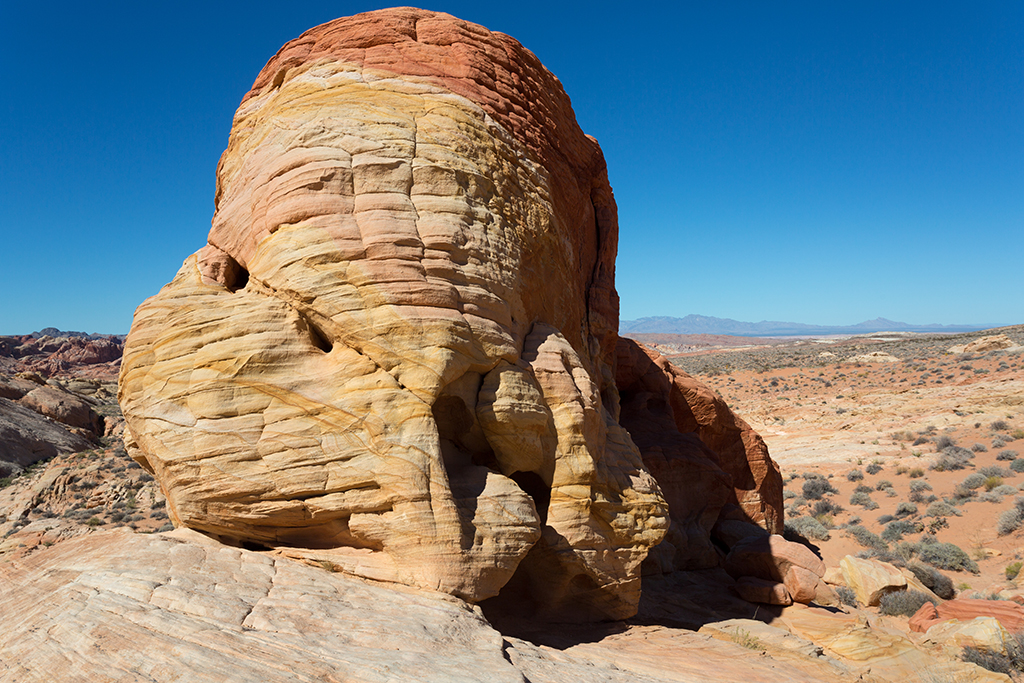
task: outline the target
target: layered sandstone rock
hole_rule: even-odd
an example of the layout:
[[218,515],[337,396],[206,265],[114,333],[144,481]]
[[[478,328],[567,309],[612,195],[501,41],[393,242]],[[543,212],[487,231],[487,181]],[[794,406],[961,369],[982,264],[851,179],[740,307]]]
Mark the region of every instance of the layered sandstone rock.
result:
[[443,590],[473,601],[495,596],[525,559],[524,574],[546,575],[543,603],[550,608],[579,607],[607,616],[624,617],[636,609],[640,562],[669,526],[663,497],[617,417],[619,410],[614,378],[617,308],[612,275],[618,225],[600,146],[581,131],[558,81],[517,41],[442,14],[402,8],[338,20],[312,30],[284,47],[267,65],[238,110],[218,171],[217,206],[208,245],[187,260],[173,281],[139,308],[126,346],[120,393],[133,455],[160,479],[176,522],[223,538],[308,549],[358,575]]
[[994,617],[1007,629],[1013,632],[1024,630],[1024,606],[1013,601],[1003,600],[965,599],[962,598],[943,602],[937,605],[926,603],[909,620],[910,629],[917,632],[927,632],[936,624],[949,620],[968,621],[978,617]]
[[906,576],[896,567],[888,563],[875,560],[858,558],[848,555],[840,561],[840,566],[845,585],[854,591],[858,601],[863,605],[872,606],[877,606],[884,595],[892,592],[906,590],[908,584]]
[[581,131],[559,81],[515,40],[443,14],[405,8],[364,14],[319,26],[288,44],[268,63],[239,107],[217,175],[216,210],[207,245],[188,258],[172,282],[138,308],[125,349],[119,391],[130,454],[160,480],[173,521],[221,539],[324,560],[356,575],[448,592],[473,602],[496,597],[509,605],[577,619],[629,617],[637,608],[641,560],[673,529],[660,568],[709,567],[721,561],[709,531],[723,517],[781,530],[781,481],[763,443],[714,393],[635,344],[617,337],[618,302],[613,283],[618,218],[600,147]]
[[1005,334],[999,334],[982,337],[974,340],[966,344],[953,346],[948,349],[949,353],[957,354],[976,353],[986,353],[990,351],[1011,349],[1018,348],[1016,344]]

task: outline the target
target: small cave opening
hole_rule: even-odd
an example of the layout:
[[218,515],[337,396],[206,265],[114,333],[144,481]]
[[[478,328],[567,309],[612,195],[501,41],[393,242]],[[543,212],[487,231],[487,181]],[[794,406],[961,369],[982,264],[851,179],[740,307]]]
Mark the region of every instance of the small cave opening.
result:
[[310,340],[313,346],[326,353],[330,353],[334,346],[325,333],[310,321],[306,319]]
[[248,283],[249,277],[249,271],[239,265],[237,272],[229,283],[226,285],[233,293],[245,289]]
[[535,472],[530,471],[526,472],[521,471],[517,471],[509,477],[528,495],[533,499],[540,519],[541,525],[545,525],[551,498],[551,493],[549,488],[540,475]]
[[262,552],[267,551],[271,551],[272,548],[261,543],[249,540],[241,540],[241,547],[246,550]]

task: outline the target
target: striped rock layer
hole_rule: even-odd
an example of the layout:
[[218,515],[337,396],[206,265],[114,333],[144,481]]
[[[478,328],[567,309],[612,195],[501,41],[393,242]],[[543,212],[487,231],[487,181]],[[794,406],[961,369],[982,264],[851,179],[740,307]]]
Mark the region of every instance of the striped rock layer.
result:
[[[473,602],[493,597],[512,579],[545,610],[586,618],[630,616],[637,607],[641,561],[670,529],[666,500],[622,424],[616,379],[618,302],[613,283],[618,219],[601,149],[579,127],[559,81],[515,40],[443,14],[405,8],[364,14],[318,26],[285,46],[267,64],[235,114],[229,144],[218,165],[216,207],[207,245],[187,259],[172,282],[138,308],[126,345],[119,387],[130,453],[161,482],[173,521],[215,537],[320,559],[358,576],[444,591]],[[757,481],[741,496],[727,494],[757,521],[768,520]]]

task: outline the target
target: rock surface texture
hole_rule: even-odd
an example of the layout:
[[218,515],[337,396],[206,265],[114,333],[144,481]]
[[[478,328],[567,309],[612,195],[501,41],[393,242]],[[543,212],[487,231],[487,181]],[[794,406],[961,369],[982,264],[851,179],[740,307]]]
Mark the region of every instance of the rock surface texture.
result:
[[[668,534],[672,509],[672,554],[659,568],[717,563],[709,531],[722,514],[781,529],[781,479],[761,440],[708,389],[617,335],[618,301],[613,282],[618,215],[597,141],[582,132],[560,83],[518,41],[442,14],[403,7],[324,23],[284,46],[267,64],[239,108],[217,174],[216,209],[207,245],[187,259],[173,281],[139,307],[124,350],[119,393],[130,454],[159,480],[173,521],[222,540],[255,544],[333,563],[353,575],[447,592],[475,603],[505,593],[513,604],[530,595],[536,609],[582,619],[627,617],[637,610],[641,561]],[[669,430],[662,433],[642,421],[657,419]]]
[[[802,607],[769,625],[747,619],[733,619],[693,630],[652,625],[615,624],[603,632],[560,627],[561,640],[542,645],[499,633],[470,605],[442,593],[384,587],[277,556],[228,547],[185,528],[166,534],[133,534],[126,530],[104,531],[61,543],[20,560],[0,564],[0,601],[8,617],[0,621],[0,683],[68,682],[157,681],[390,683],[394,681],[548,683],[599,681],[603,683],[702,683],[707,681],[880,683],[898,681],[929,683],[936,680],[1009,681],[1008,677],[959,661],[937,661],[905,637],[851,616]],[[680,617],[702,611],[679,608]],[[698,589],[704,603],[715,600]]]

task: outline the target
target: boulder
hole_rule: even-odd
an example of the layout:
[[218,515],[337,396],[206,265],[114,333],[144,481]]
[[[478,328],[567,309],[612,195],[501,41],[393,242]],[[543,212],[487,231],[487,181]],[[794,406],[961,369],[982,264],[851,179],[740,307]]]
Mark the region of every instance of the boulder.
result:
[[16,401],[35,389],[40,385],[35,382],[18,376],[11,377],[4,375],[0,375],[0,398],[10,399]]
[[986,353],[990,351],[997,350],[1011,349],[1017,346],[1007,335],[1003,334],[991,335],[976,339],[966,344],[953,346],[948,349],[949,353],[957,354],[974,353]]
[[899,569],[888,563],[867,559],[862,559],[847,555],[840,562],[840,567],[842,571],[845,585],[854,591],[858,601],[863,605],[870,606],[877,606],[882,596],[890,592],[907,589],[907,580]]
[[739,542],[732,548],[726,558],[725,569],[732,577],[753,576],[763,579],[784,582],[791,567],[795,566],[807,570],[816,577],[824,576],[825,567],[821,560],[804,545],[788,541],[778,534],[764,537],[750,537]]
[[89,448],[91,443],[80,435],[72,433],[63,426],[48,419],[28,407],[5,398],[0,398],[0,477],[22,469],[38,461],[47,459],[59,453],[70,453]]
[[[447,15],[404,7],[331,21],[286,44],[265,66],[239,107],[217,174],[216,208],[207,244],[186,260],[172,282],[138,308],[126,342],[119,388],[128,452],[160,481],[173,522],[234,543],[256,544],[323,561],[365,578],[445,591],[474,603],[495,597],[569,619],[624,618],[636,612],[642,559],[669,531],[666,500],[622,422],[616,378],[618,309],[613,280],[618,218],[600,146],[581,130],[559,81],[514,39]],[[700,417],[687,432],[706,442],[699,466],[723,483],[686,530],[699,529],[706,546],[718,494],[774,525],[777,470],[756,434],[727,412]]]
[[822,579],[825,583],[835,586],[846,586],[845,579],[843,575],[842,568],[838,566],[827,567]]
[[32,390],[23,396],[18,402],[43,415],[68,426],[84,430],[98,436],[104,433],[104,419],[96,413],[88,402],[58,386],[46,385]]
[[963,622],[982,616],[995,618],[1008,630],[1015,633],[1024,629],[1024,605],[1008,600],[965,599],[961,598],[943,602],[936,606],[924,605],[911,617],[909,622],[911,630],[918,632],[927,632],[936,624],[953,619]]
[[962,651],[963,647],[971,647],[994,654],[1007,655],[1007,644],[1013,642],[1013,637],[997,618],[988,616],[980,616],[964,621],[954,619],[936,623],[927,630],[924,642],[944,647],[954,656]]
[[1006,675],[987,671],[976,665],[952,659],[939,658],[931,651],[918,645],[903,632],[890,628],[859,611],[849,614],[799,606],[795,606],[784,611],[774,625],[781,625],[794,634],[823,648],[824,653],[834,658],[867,681],[968,681],[999,681],[1009,683],[1010,679]]
[[789,605],[794,602],[785,584],[749,576],[744,576],[736,581],[735,590],[740,597],[750,602],[774,605]]
[[805,604],[813,602],[818,595],[819,589],[819,576],[813,572],[800,566],[792,565],[787,569],[784,579],[784,583],[794,602]]
[[[215,212],[206,245],[188,257],[172,281],[137,309],[125,346],[119,389],[128,452],[159,481],[173,522],[227,542],[247,544],[324,562],[369,579],[443,591],[473,602],[567,620],[624,619],[637,611],[642,561],[666,537],[654,565],[660,570],[717,567],[722,557],[710,539],[712,526],[724,517],[782,530],[781,476],[762,439],[710,389],[618,333],[618,300],[614,284],[617,211],[599,144],[581,130],[559,81],[514,39],[440,13],[400,8],[331,21],[286,44],[265,66],[239,107],[218,169]],[[32,341],[40,348],[62,348],[46,337]]]

